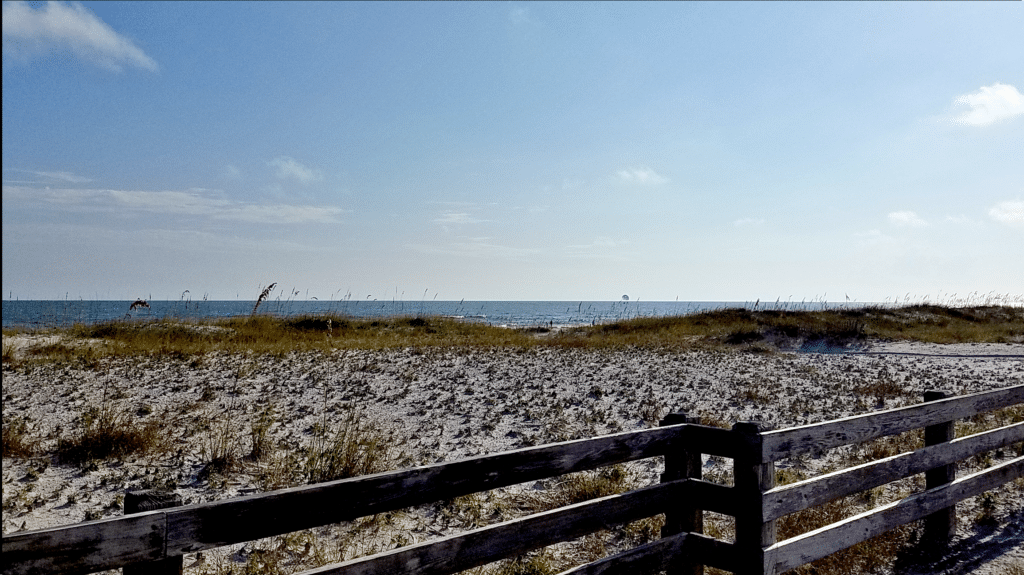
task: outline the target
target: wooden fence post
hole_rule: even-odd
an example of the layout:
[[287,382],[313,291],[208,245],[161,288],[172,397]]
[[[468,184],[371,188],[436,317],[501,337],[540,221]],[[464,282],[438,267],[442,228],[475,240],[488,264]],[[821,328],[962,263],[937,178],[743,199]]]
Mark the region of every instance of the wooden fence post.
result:
[[[181,496],[175,492],[155,490],[127,490],[124,499],[124,511],[125,515],[184,505]],[[142,575],[146,574],[161,575],[182,575],[183,569],[183,556],[177,556],[157,561],[128,565],[123,568],[123,575]]]
[[[947,546],[955,535],[956,529],[956,521],[955,506],[951,506],[945,509],[929,515],[925,518],[923,542],[933,549],[941,549]],[[955,438],[955,422],[951,421],[925,427],[924,434],[925,447],[951,441]],[[939,467],[926,472],[926,489],[931,489],[955,481],[956,463]],[[946,391],[931,390],[924,393],[924,401],[928,402],[946,398],[952,395]]]
[[[662,483],[689,478],[700,479],[702,475],[702,455],[699,449],[692,449],[690,445],[673,443],[670,453],[665,454],[665,470],[660,479]],[[703,510],[688,500],[676,500],[675,504],[665,512],[665,522],[661,530],[661,538],[685,532],[690,532],[703,534]],[[676,562],[666,571],[667,575],[704,575],[704,565],[682,557],[680,561]],[[669,413],[659,423],[659,427],[687,423],[699,423],[699,417],[689,416],[685,412]]]
[[741,566],[736,574],[743,575],[764,575],[773,571],[768,569],[765,563],[764,549],[776,543],[776,520],[764,521],[763,492],[775,487],[775,468],[772,462],[765,463],[761,461],[762,427],[760,422],[736,422],[731,430],[739,435],[744,446],[741,453],[734,458],[734,488],[737,494],[738,508],[736,515],[736,529],[735,544],[737,551],[741,556],[739,560]]

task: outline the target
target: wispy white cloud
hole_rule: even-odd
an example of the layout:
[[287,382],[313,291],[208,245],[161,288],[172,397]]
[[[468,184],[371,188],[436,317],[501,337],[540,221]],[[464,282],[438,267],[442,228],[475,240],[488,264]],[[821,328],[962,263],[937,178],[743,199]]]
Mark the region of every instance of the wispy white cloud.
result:
[[737,227],[752,226],[756,226],[765,224],[766,220],[762,218],[742,218],[734,221],[733,225]]
[[73,173],[64,171],[39,171],[19,169],[8,169],[7,171],[29,174],[43,179],[42,181],[24,182],[27,183],[48,183],[55,182],[78,183],[86,183],[93,180],[87,177],[77,175]]
[[616,178],[621,182],[630,184],[649,185],[654,185],[666,183],[669,181],[666,177],[660,175],[650,168],[643,167],[641,168],[624,169],[616,172]]
[[27,61],[39,55],[54,51],[69,51],[77,57],[111,71],[120,72],[127,66],[135,66],[155,72],[159,69],[158,64],[130,39],[118,33],[80,3],[48,2],[37,9],[22,1],[3,2],[2,15],[3,54],[5,59],[22,60]]
[[470,213],[460,212],[447,211],[447,212],[442,213],[440,217],[435,219],[434,222],[445,224],[472,224],[485,222],[489,220],[475,218]]
[[464,242],[455,242],[442,245],[406,244],[407,248],[423,253],[438,255],[451,255],[463,257],[484,258],[496,258],[520,261],[527,260],[530,256],[540,253],[539,249],[506,246],[480,241],[469,240]]
[[237,181],[242,179],[242,174],[241,170],[232,164],[229,164],[224,167],[223,172],[223,176],[228,179]]
[[322,175],[319,170],[306,167],[291,157],[285,156],[280,156],[268,162],[269,166],[277,168],[276,176],[280,179],[294,179],[304,184],[308,184],[315,181],[319,181],[323,179]]
[[567,249],[572,250],[602,250],[615,248],[624,246],[630,243],[628,240],[619,240],[609,237],[602,236],[594,239],[594,241],[588,244],[579,244],[567,246]]
[[630,245],[630,241],[603,236],[595,238],[590,244],[579,244],[566,246],[563,251],[568,257],[590,259],[619,260],[624,260],[627,256],[623,249]]
[[255,223],[282,224],[311,223],[334,223],[347,211],[336,207],[281,204],[260,204],[236,201],[212,196],[209,190],[194,189],[185,191],[142,191],[99,189],[43,189],[3,185],[3,202],[33,201],[59,206],[61,210],[104,211],[133,211],[169,215],[182,215],[214,219]]
[[956,103],[969,107],[970,109],[953,118],[952,122],[960,125],[977,126],[986,126],[1024,114],[1024,96],[1014,86],[996,82],[990,86],[983,86],[978,91],[966,94],[957,98]]
[[1017,200],[1001,202],[992,207],[988,213],[991,218],[1001,223],[1010,224],[1020,224],[1024,223],[1024,201]]
[[165,253],[169,246],[181,251],[190,250],[205,253],[216,252],[265,253],[285,251],[297,252],[326,251],[331,249],[320,244],[297,242],[271,236],[227,234],[195,229],[191,227],[115,227],[59,222],[49,223],[13,224],[8,231],[33,243],[44,243],[58,245],[72,242],[99,250],[112,245],[127,245],[153,248],[152,253]]
[[942,222],[953,225],[965,225],[974,224],[975,222],[968,217],[964,215],[952,216],[947,215]]
[[897,211],[888,214],[888,218],[891,224],[904,227],[924,227],[929,224],[912,211]]

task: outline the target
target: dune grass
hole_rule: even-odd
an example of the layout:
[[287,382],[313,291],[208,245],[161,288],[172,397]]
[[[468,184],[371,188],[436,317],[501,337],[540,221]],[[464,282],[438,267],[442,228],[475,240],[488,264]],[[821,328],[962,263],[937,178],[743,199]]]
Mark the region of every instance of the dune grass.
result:
[[37,450],[34,440],[29,432],[29,428],[28,423],[25,418],[20,416],[10,418],[4,417],[2,432],[2,456],[5,458],[12,457],[25,458],[33,456]]
[[[951,343],[1024,343],[1024,308],[1009,306],[980,306],[957,308],[923,304],[900,307],[871,307],[817,311],[723,309],[681,316],[645,317],[559,330],[540,328],[513,329],[437,317],[404,317],[357,319],[334,315],[280,317],[260,315],[203,321],[168,319],[145,322],[116,321],[93,325],[78,325],[35,333],[58,336],[56,341],[29,348],[19,354],[5,342],[3,363],[14,367],[22,362],[50,362],[92,365],[105,356],[195,357],[212,352],[283,355],[294,352],[346,349],[387,349],[413,347],[466,347],[511,348],[551,347],[582,348],[666,347],[677,348],[711,347],[757,351],[805,348],[842,348],[872,339]],[[5,330],[5,336],[23,332]]]
[[968,308],[956,308],[922,304],[903,307],[873,307],[834,309],[819,311],[755,310],[736,308],[717,310],[682,316],[642,318],[570,330],[565,333],[565,339],[581,340],[591,346],[618,346],[686,345],[718,343],[733,346],[763,345],[767,346],[804,345],[810,343],[821,343],[832,346],[842,346],[871,339],[917,341],[935,343],[964,343],[971,342],[1024,343],[1024,308],[1007,306],[980,306]]
[[94,461],[121,458],[131,455],[142,454],[163,450],[165,446],[165,439],[161,434],[161,424],[155,420],[143,423],[134,418],[129,413],[118,411],[114,406],[104,405],[87,409],[81,417],[77,430],[59,439],[56,450],[57,459],[61,462],[82,465]]

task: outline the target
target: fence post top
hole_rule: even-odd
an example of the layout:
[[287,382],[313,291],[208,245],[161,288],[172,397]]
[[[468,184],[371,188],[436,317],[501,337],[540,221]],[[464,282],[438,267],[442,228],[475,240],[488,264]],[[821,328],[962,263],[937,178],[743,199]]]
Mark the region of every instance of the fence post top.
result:
[[742,433],[752,435],[761,433],[768,430],[766,425],[764,423],[757,421],[742,421],[734,423],[732,430]]
[[699,419],[698,417],[689,415],[687,412],[673,412],[665,415],[665,417],[659,422],[659,426],[666,426],[687,423],[697,423]]

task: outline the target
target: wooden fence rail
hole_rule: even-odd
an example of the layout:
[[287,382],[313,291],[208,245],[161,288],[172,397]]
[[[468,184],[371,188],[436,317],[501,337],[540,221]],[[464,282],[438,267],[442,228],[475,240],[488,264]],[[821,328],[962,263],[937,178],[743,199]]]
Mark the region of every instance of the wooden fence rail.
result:
[[[954,503],[1024,475],[1024,456],[957,480],[943,474],[941,484],[888,505],[786,541],[775,541],[775,521],[780,517],[843,496],[937,468],[950,469],[957,460],[1024,441],[1024,422],[959,439],[950,436],[951,421],[1024,402],[1024,385],[766,433],[754,423],[737,423],[732,430],[701,426],[681,414],[667,417],[662,427],[555,444],[201,504],[167,508],[72,525],[3,535],[2,573],[83,573],[160,561],[203,550],[292,532],[531,481],[651,457],[666,456],[666,471],[660,484],[582,503],[306,572],[312,574],[452,573],[646,517],[667,513],[666,525],[660,540],[569,571],[573,573],[611,573],[627,568],[638,573],[668,569],[673,573],[701,574],[704,564],[739,573],[779,573],[825,556],[910,521],[948,512]],[[784,486],[774,487],[775,460],[921,428],[942,440],[935,445]],[[700,454],[717,455],[734,459],[734,486],[728,487],[700,480]],[[736,542],[717,541],[703,535],[702,509],[736,516]]]

